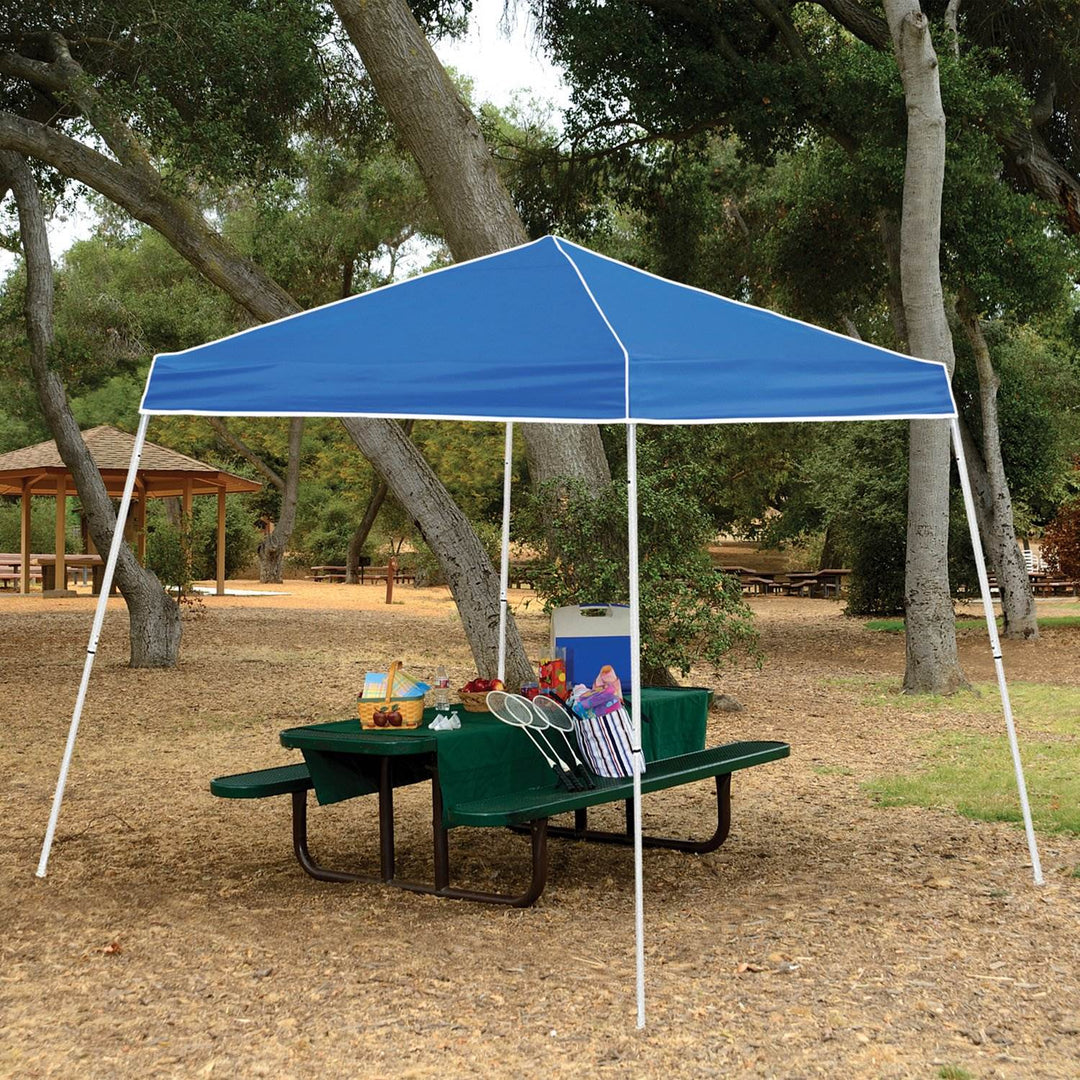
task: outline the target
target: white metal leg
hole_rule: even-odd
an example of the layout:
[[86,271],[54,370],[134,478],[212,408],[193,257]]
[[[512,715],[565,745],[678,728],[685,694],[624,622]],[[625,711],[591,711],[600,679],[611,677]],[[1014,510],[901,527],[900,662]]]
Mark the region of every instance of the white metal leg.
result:
[[954,417],[950,422],[953,446],[958,469],[986,619],[1016,778],[1035,884],[1042,885],[1044,881],[1033,825],[1008,688],[1005,677],[1000,639],[998,634],[981,539],[978,526],[958,421]]
[[88,685],[100,636],[120,548],[123,542],[124,530],[138,466],[145,438],[149,417],[143,414],[140,419],[111,544],[104,571],[104,575],[90,635],[85,661],[54,796],[49,820],[40,855],[36,875],[42,879],[46,876],[47,866],[55,833]]
[[505,426],[503,504],[500,573],[500,591],[497,678],[505,681],[506,641],[506,629],[508,617],[508,590],[509,556],[513,436],[513,423],[507,422]]
[[641,667],[640,662],[640,602],[638,536],[637,438],[637,425],[629,422],[627,429],[628,532],[629,540],[629,586],[631,643],[631,701],[634,735],[634,822],[636,982],[637,998],[637,1027],[645,1027],[644,938],[642,831],[641,781],[642,753]]

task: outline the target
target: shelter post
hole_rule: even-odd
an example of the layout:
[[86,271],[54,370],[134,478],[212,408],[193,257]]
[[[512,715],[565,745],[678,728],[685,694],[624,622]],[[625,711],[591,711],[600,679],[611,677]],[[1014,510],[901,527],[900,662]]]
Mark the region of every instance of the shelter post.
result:
[[143,414],[140,418],[111,543],[87,649],[84,667],[70,724],[68,736],[54,795],[49,820],[36,873],[39,878],[46,877],[48,862],[58,820],[82,711],[113,580],[133,491],[136,474],[150,416]]
[[629,570],[631,685],[631,705],[633,721],[633,815],[635,878],[635,934],[637,1017],[637,1028],[645,1027],[643,875],[641,785],[642,753],[641,669],[640,658],[640,603],[638,535],[637,436],[637,425],[631,422],[627,426],[628,540]]
[[505,681],[506,644],[506,630],[508,615],[509,541],[510,535],[511,483],[511,469],[513,446],[513,422],[507,422],[505,426],[504,451],[504,468],[501,547],[500,562],[500,590],[497,679]]
[[62,472],[56,479],[55,551],[55,564],[54,591],[61,595],[66,592],[67,578],[65,558],[66,546],[66,477]]
[[30,565],[31,527],[31,513],[30,478],[24,478],[22,482],[20,525],[20,550],[21,556],[20,573],[21,577],[20,586],[22,594],[30,594]]
[[225,536],[226,514],[226,492],[223,485],[217,492],[217,522],[216,545],[216,595],[221,596],[225,595]]
[[1004,672],[1002,651],[994,613],[986,567],[958,420],[954,417],[950,421],[952,440],[965,506],[988,631],[1015,773],[1035,885],[1042,885],[1044,881],[1033,825],[1008,688]]

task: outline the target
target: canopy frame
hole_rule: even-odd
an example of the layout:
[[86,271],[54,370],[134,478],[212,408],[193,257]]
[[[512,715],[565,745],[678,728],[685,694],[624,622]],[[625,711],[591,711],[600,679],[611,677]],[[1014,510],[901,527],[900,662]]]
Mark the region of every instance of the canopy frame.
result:
[[[552,418],[552,422],[613,422],[627,425],[627,459],[631,657],[631,701],[634,735],[634,882],[637,1027],[645,1026],[644,916],[641,801],[640,599],[639,585],[637,450],[638,423],[679,424],[690,423],[908,419],[930,419],[926,412],[878,415],[751,417],[695,420],[634,416],[630,407],[630,356],[626,347],[582,276],[582,284],[625,358],[625,416]],[[178,413],[198,415],[198,410],[149,406],[144,394],[137,433],[91,633],[80,684],[36,875],[45,877],[88,683],[94,660],[130,503],[140,456],[150,415]],[[983,551],[952,392],[952,415],[932,414],[949,421],[954,454],[959,472],[980,587],[1017,782],[1035,884],[1044,884],[990,593]],[[513,420],[538,421],[538,416],[482,417],[475,415],[438,415],[420,412],[411,415],[426,419],[499,419],[505,423],[503,509],[500,573],[498,671],[501,679],[505,674],[505,642],[508,611],[508,576]],[[282,411],[272,415],[301,415]],[[450,273],[454,266],[434,273]],[[244,415],[270,415],[255,411]],[[259,327],[241,333],[258,333]],[[920,363],[942,364],[910,358]]]

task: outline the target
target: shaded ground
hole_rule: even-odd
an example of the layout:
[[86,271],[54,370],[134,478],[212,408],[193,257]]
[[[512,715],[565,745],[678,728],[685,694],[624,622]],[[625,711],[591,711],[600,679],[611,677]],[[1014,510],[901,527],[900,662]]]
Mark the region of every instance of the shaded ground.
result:
[[[711,857],[646,851],[649,1028],[633,1031],[631,858],[628,852],[552,841],[552,882],[536,910],[512,912],[306,878],[290,856],[287,802],[229,803],[207,793],[211,776],[293,760],[276,742],[281,727],[349,714],[362,671],[401,656],[420,675],[442,660],[462,682],[472,673],[456,614],[444,591],[400,588],[389,610],[378,588],[289,582],[290,597],[211,597],[201,618],[186,622],[181,667],[158,673],[128,671],[123,613],[108,620],[48,880],[32,874],[84,652],[92,602],[0,596],[0,759],[7,779],[0,796],[0,1074],[24,1077],[592,1076],[936,1077],[950,1064],[975,1077],[1077,1077],[1080,1069],[1080,838],[1052,835],[1041,840],[1047,886],[1032,887],[1023,832],[1011,825],[973,822],[948,811],[876,808],[859,785],[868,778],[918,767],[928,733],[940,728],[997,731],[996,717],[862,706],[851,677],[900,678],[903,638],[867,631],[831,602],[772,597],[757,600],[767,663],[728,674],[722,688],[747,704],[745,712],[711,717],[711,740],[772,736],[792,742],[792,758],[736,776],[733,836]],[[450,839],[457,875],[484,887],[519,879],[527,857],[522,839],[495,831],[457,830]],[[364,799],[313,813],[313,843],[328,862],[377,857],[373,807]],[[1034,645],[1005,646],[1012,678],[1080,686],[1080,630],[1061,628]],[[700,833],[710,793],[704,786],[651,796],[645,825]],[[427,869],[429,802],[417,789],[399,796],[399,849],[405,873]],[[988,682],[993,672],[986,640],[965,632],[960,647],[969,677]],[[532,604],[520,617],[533,656],[543,651],[546,624]],[[1042,608],[1072,614],[1080,605],[1060,600]]]

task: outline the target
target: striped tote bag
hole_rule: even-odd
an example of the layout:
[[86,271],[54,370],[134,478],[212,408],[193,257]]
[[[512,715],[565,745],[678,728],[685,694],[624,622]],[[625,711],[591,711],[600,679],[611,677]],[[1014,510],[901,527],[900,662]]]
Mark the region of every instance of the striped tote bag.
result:
[[[601,714],[590,710],[587,716],[579,715],[577,721],[578,740],[583,754],[593,772],[599,776],[611,778],[625,778],[633,775],[633,724],[625,708],[621,705]],[[642,758],[640,771],[645,772],[645,764]]]

